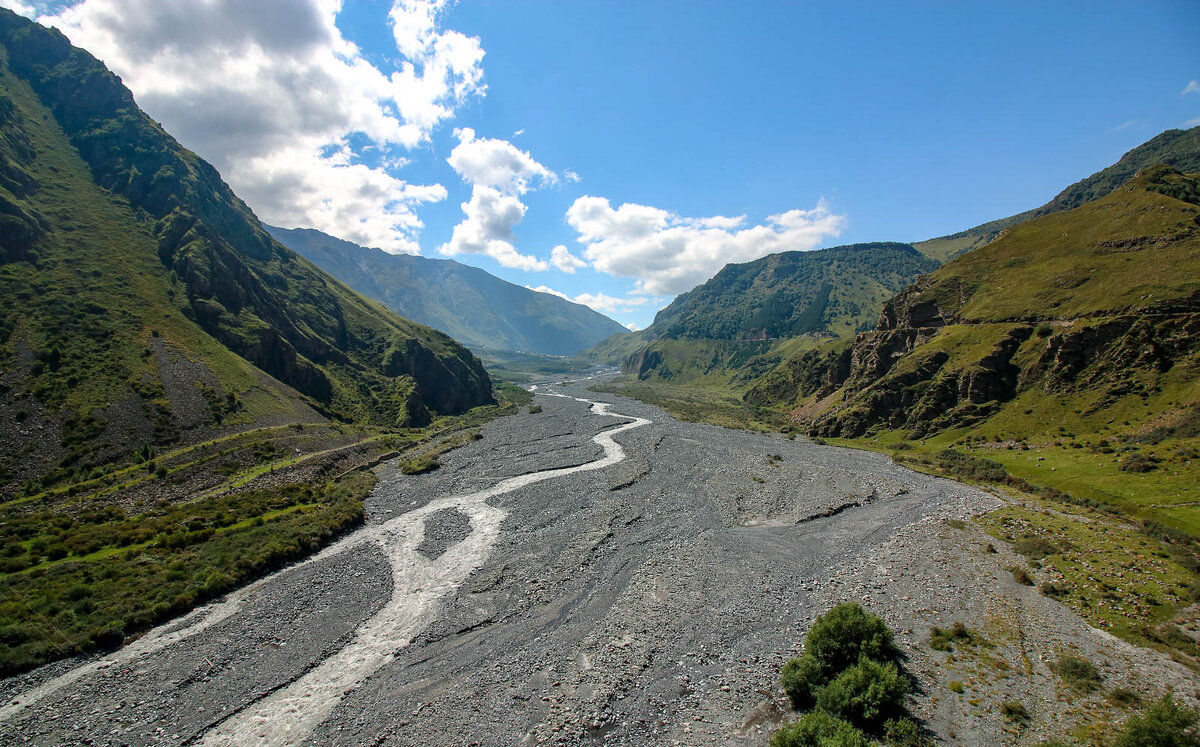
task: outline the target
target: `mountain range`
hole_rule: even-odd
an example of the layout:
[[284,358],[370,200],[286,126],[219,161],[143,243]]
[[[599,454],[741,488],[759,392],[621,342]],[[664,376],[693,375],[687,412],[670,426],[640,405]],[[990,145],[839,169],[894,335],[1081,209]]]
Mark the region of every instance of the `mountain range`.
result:
[[358,292],[381,303],[398,314],[442,331],[476,351],[493,350],[524,352],[556,356],[572,355],[612,335],[625,331],[620,324],[586,306],[504,281],[481,269],[446,260],[386,252],[345,241],[313,229],[285,229],[266,226],[273,237]]

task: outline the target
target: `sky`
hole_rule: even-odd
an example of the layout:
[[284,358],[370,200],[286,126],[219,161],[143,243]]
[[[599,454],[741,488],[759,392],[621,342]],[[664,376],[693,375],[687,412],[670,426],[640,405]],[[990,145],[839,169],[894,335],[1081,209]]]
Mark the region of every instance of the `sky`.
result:
[[0,0],[1,5],[57,27],[119,74],[144,109],[187,147],[211,162],[263,221],[283,227],[312,227],[364,245],[469,263],[515,283],[582,302],[634,329],[649,325],[655,312],[726,265],[774,253],[867,241],[920,241],[1035,207],[1165,129],[1200,126],[1200,2],[778,2],[498,0]]

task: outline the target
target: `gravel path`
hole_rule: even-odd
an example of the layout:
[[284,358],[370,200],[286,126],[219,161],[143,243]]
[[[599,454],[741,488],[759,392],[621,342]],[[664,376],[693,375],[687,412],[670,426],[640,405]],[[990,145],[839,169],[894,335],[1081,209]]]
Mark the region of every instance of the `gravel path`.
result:
[[444,456],[442,470],[412,477],[386,466],[368,505],[369,525],[313,557],[160,629],[107,658],[61,663],[0,683],[7,700],[0,710],[0,744],[280,744],[519,745],[523,744],[762,745],[782,714],[777,669],[796,650],[811,619],[837,596],[830,580],[881,552],[897,534],[929,517],[967,515],[991,499],[980,491],[899,468],[882,455],[674,421],[657,407],[553,384],[537,391],[544,412],[506,418],[484,426],[484,438]]

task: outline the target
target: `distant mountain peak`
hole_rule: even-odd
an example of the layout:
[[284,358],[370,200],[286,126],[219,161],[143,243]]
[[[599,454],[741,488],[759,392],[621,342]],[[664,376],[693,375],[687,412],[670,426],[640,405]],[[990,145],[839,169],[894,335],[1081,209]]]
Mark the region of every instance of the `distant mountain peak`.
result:
[[550,355],[572,355],[612,335],[626,330],[620,324],[584,305],[504,281],[481,269],[451,260],[392,254],[346,241],[314,229],[287,229],[267,226],[268,230],[275,238],[359,292],[382,303],[395,312],[443,331],[475,349],[505,350]]

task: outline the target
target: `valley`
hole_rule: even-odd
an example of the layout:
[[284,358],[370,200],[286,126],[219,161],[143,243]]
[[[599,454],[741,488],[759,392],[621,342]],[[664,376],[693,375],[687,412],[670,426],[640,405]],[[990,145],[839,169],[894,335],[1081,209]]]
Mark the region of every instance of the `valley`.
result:
[[[1055,602],[1009,581],[1003,567],[1013,556],[985,553],[986,535],[962,521],[1005,503],[976,488],[910,471],[878,454],[676,421],[658,408],[569,385],[543,383],[534,390],[539,410],[486,423],[481,438],[446,454],[437,472],[406,476],[391,462],[366,502],[366,525],[311,557],[157,629],[111,654],[64,661],[3,681],[0,740],[22,735],[40,744],[236,744],[761,744],[790,710],[778,686],[778,667],[797,650],[810,619],[836,601],[859,598],[897,627],[922,690],[915,709],[935,732],[960,744],[1023,744],[1121,713],[1102,693],[1079,696],[1066,691],[1048,665],[1064,650],[1079,651],[1102,666],[1106,689],[1123,687],[1148,696],[1167,680],[1191,689],[1196,675],[1163,657],[1098,634]],[[949,656],[929,648],[930,629],[958,621],[986,634],[989,648]],[[1033,720],[1016,728],[999,711],[1000,702],[1025,702]],[[967,697],[944,692],[951,676],[971,683]]]

